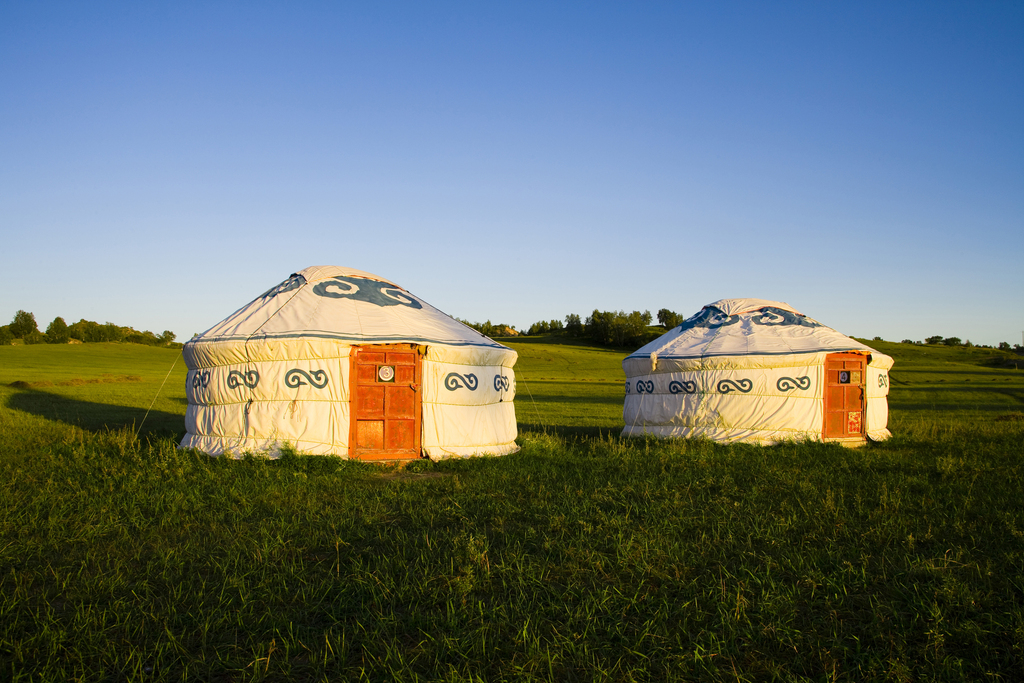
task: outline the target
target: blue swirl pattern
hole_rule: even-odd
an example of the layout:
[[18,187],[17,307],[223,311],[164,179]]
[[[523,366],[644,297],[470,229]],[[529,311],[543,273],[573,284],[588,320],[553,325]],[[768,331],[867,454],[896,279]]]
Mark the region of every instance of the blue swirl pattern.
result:
[[687,394],[695,394],[697,390],[697,386],[695,382],[691,381],[680,381],[674,380],[669,383],[669,391],[673,394],[678,394],[682,393]]
[[718,308],[713,306],[707,306],[699,312],[682,323],[679,328],[680,333],[694,328],[715,329],[735,324],[748,315],[751,322],[758,325],[772,326],[791,325],[806,327],[821,327],[821,324],[810,320],[805,317],[780,308],[768,306],[751,313],[728,315]]
[[191,382],[192,389],[198,389],[205,388],[209,385],[211,374],[209,370],[201,371],[196,370],[193,376]]
[[304,277],[296,274],[280,284],[264,293],[258,298],[263,299],[271,299],[280,294],[300,288],[306,281]]
[[726,394],[736,390],[742,393],[748,393],[752,390],[753,384],[751,380],[745,378],[737,381],[736,380],[724,379],[718,382],[717,389],[720,393]]
[[654,383],[650,380],[646,381],[642,380],[637,380],[636,387],[637,393],[643,394],[644,393],[654,393]]
[[879,388],[884,388],[888,386],[888,382],[887,375],[883,373],[879,375],[878,380],[878,384]]
[[347,298],[383,307],[401,305],[415,309],[421,309],[422,305],[418,300],[403,290],[379,281],[351,276],[337,276],[317,283],[313,288],[313,293],[319,296],[327,298]]
[[787,377],[781,377],[777,382],[777,390],[784,392],[789,391],[795,388],[805,390],[809,388],[812,383],[808,375],[795,378]]
[[[323,370],[315,370],[310,373],[297,368],[287,371],[285,378],[285,385],[290,388],[296,388],[308,384],[318,389],[322,389],[328,385],[328,378],[327,373]],[[303,377],[307,381],[301,381]]]
[[244,373],[236,370],[229,371],[227,382],[227,386],[232,389],[238,388],[240,386],[244,385],[251,389],[257,388],[260,378],[259,373],[254,370],[249,370]]
[[450,372],[445,378],[444,383],[445,387],[451,392],[464,387],[474,392],[478,386],[478,380],[475,374],[471,373],[467,373],[464,375],[454,372]]
[[697,328],[715,329],[735,324],[739,322],[739,316],[735,315],[727,315],[715,306],[707,306],[699,312],[682,323],[679,328],[679,332],[684,332],[690,329]]
[[507,391],[510,386],[509,380],[507,376],[496,374],[494,378],[494,387],[496,391]]
[[792,325],[813,328],[822,326],[821,324],[813,321],[805,317],[786,310],[775,307],[765,307],[760,309],[751,316],[751,322],[758,325],[769,326],[773,326]]

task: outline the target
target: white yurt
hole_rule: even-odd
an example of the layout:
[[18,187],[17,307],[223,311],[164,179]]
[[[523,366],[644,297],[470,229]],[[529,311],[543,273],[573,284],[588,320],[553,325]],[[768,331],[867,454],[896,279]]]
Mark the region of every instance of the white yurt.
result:
[[516,352],[497,343],[438,310],[388,280],[369,273],[342,267],[320,266],[303,269],[184,345],[183,354],[188,368],[186,434],[180,445],[213,454],[276,453],[286,444],[300,452],[372,460],[507,454],[518,450],[514,408]]
[[828,440],[853,444],[888,438],[887,419],[888,372],[894,360],[804,315],[784,303],[757,299],[724,299],[708,305],[685,322],[628,356],[622,363],[626,374],[623,436],[704,437],[715,441],[769,444],[786,440]]

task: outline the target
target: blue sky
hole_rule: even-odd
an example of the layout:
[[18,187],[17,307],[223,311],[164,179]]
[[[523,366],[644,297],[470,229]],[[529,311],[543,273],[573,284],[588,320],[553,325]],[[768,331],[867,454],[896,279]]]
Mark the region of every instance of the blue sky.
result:
[[979,343],[1022,342],[1024,302],[1024,3],[810,3],[27,3],[0,2],[0,323],[22,308],[34,312],[42,328],[57,315],[175,332],[180,341],[211,326],[294,271],[313,265],[344,265],[384,275],[451,315],[517,325],[594,310],[673,310],[688,315],[720,297],[778,299],[847,334],[895,340],[954,335]]

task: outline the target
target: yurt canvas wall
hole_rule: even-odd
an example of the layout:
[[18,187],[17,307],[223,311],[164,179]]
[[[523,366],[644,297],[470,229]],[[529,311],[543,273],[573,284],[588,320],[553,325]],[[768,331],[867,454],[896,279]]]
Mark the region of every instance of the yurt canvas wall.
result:
[[623,363],[625,373],[624,436],[703,437],[722,442],[741,441],[768,444],[786,440],[833,440],[851,443],[888,438],[887,419],[888,372],[893,364],[892,359],[804,315],[784,303],[754,299],[729,299],[712,303],[680,325],[627,357]]
[[517,450],[514,405],[516,352],[476,332],[389,281],[372,274],[345,268],[326,266],[303,269],[184,345],[183,354],[188,367],[186,429],[181,445],[214,454],[277,453],[285,443],[299,452],[376,459],[440,458],[486,454],[503,455]]

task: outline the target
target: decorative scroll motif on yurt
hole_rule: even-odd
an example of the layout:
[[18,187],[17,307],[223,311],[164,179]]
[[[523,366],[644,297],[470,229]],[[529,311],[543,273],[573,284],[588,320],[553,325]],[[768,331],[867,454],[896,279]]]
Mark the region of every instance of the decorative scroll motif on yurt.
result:
[[228,375],[227,382],[227,386],[232,389],[238,388],[243,385],[251,389],[255,389],[260,381],[260,377],[258,372],[254,370],[250,370],[243,373],[241,371],[231,370]]
[[380,306],[392,306],[401,305],[416,309],[422,308],[422,304],[417,300],[400,289],[381,282],[362,278],[336,276],[326,281],[321,282],[313,287],[313,292],[319,296],[331,298],[348,298]]
[[752,380],[745,378],[737,380],[725,379],[719,381],[717,385],[717,391],[724,394],[730,393],[730,392],[735,390],[744,393],[749,393],[753,387]]
[[[749,321],[756,325],[771,326],[792,325],[813,328],[823,325],[806,317],[781,308],[767,306],[758,310],[759,315],[750,316]],[[737,314],[729,315],[712,306],[708,306],[690,318],[686,320],[676,329],[681,332],[696,328],[715,329],[736,324],[741,321],[741,315]]]
[[301,276],[296,275],[277,286],[270,289],[257,298],[263,300],[271,299],[283,293],[299,289],[305,283],[305,279]]
[[682,393],[687,394],[695,394],[697,391],[697,383],[690,381],[682,381],[674,380],[669,383],[669,391],[673,394],[678,394]]
[[445,377],[444,386],[450,391],[454,391],[460,388],[466,388],[474,392],[478,386],[478,380],[475,374],[471,373],[462,374],[451,372]]
[[777,382],[777,389],[782,392],[786,392],[798,388],[802,390],[806,390],[810,388],[811,384],[811,380],[807,375],[795,378],[789,377],[781,377]]
[[[310,373],[300,369],[296,368],[288,371],[285,377],[285,385],[290,388],[296,388],[308,384],[317,389],[322,389],[328,385],[328,378],[327,373],[323,370],[315,370]],[[306,381],[301,381],[304,377]]]

